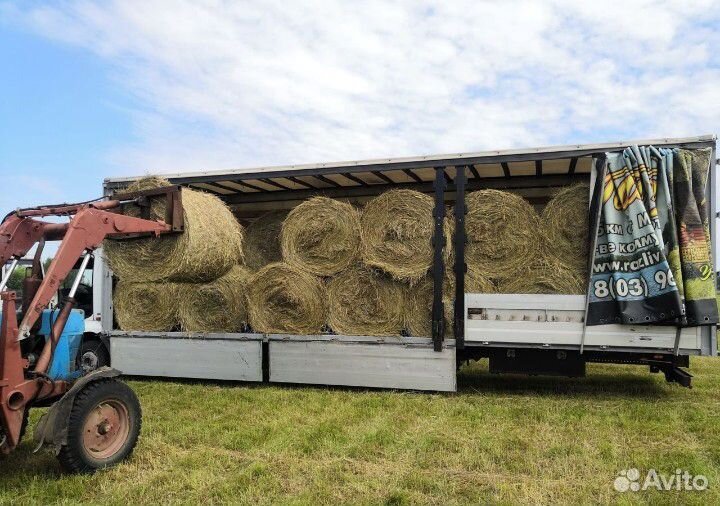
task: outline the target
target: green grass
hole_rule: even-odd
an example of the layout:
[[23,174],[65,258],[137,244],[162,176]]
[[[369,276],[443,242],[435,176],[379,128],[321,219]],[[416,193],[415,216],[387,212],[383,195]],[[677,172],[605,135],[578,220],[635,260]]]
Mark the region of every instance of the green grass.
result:
[[[582,504],[594,502],[711,504],[720,502],[720,359],[694,359],[695,389],[689,390],[665,383],[663,378],[637,366],[589,365],[588,378],[578,379],[489,375],[483,363],[462,371],[457,395],[301,387],[161,381],[130,381],[141,399],[145,418],[142,438],[132,460],[115,469],[90,476],[65,476],[47,450],[33,456],[29,440],[0,463],[0,503],[96,503],[125,505],[139,503],[352,503],[393,504],[426,503],[555,503]],[[630,467],[670,474],[678,468],[709,477],[710,489],[703,492],[615,492],[612,484],[619,470]]]

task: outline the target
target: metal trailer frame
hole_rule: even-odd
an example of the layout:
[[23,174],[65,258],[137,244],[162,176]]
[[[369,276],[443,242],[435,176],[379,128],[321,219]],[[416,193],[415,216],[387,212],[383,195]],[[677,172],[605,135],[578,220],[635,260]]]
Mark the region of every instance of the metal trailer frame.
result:
[[[432,272],[434,282],[432,314],[432,349],[440,353],[449,346],[456,350],[459,360],[488,355],[482,346],[466,341],[465,328],[468,316],[465,303],[464,280],[466,269],[464,258],[465,236],[465,192],[485,188],[512,189],[530,198],[536,198],[551,188],[587,179],[592,173],[595,162],[609,151],[617,151],[633,145],[652,145],[660,147],[712,148],[712,161],[716,156],[716,135],[682,138],[667,138],[470,153],[318,164],[172,174],[165,175],[173,185],[187,186],[213,193],[230,205],[249,204],[260,206],[302,200],[318,194],[338,198],[361,198],[374,196],[390,189],[406,188],[434,194],[434,256]],[[455,235],[454,246],[457,253],[453,267],[456,283],[452,325],[454,336],[451,344],[444,338],[445,328],[442,294],[442,281],[446,268],[442,253],[445,240],[442,228],[445,212],[446,197],[454,198]],[[648,364],[647,349],[637,350],[621,347],[605,346],[600,349],[588,348],[586,360],[604,361],[603,356],[612,358],[617,362],[632,362],[634,353],[643,364]],[[113,329],[111,281],[103,283],[102,306],[103,331],[111,337],[128,337],[127,333],[118,332]],[[699,354],[717,355],[717,340],[714,326],[702,327],[702,344]],[[106,196],[125,187],[139,177],[105,179],[104,189]],[[707,195],[714,211],[716,204],[717,167],[711,163]],[[328,337],[331,342],[344,343],[340,336],[286,336],[285,341],[301,339],[310,343]],[[717,246],[717,220],[711,219],[711,238],[713,255]],[[567,346],[546,343],[540,347],[545,350],[567,350]],[[538,349],[537,343],[513,343],[514,348]],[[346,336],[346,341],[367,344],[367,338]],[[264,336],[266,352],[277,337]],[[100,273],[106,281],[112,280],[110,272]],[[166,337],[188,337],[178,333],[167,333]],[[558,172],[558,162],[566,162],[565,167]],[[581,341],[577,347],[583,353],[584,347]],[[668,350],[658,349],[656,353],[665,354]]]

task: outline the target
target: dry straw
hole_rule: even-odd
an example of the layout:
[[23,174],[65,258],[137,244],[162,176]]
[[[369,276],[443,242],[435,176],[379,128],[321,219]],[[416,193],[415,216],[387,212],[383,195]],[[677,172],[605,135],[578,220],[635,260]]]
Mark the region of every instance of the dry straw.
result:
[[235,266],[228,273],[211,283],[197,284],[185,284],[178,294],[179,302],[179,319],[182,330],[189,331],[222,332],[240,332],[247,323],[247,308],[246,295],[247,283],[251,273],[246,267]]
[[513,279],[505,281],[498,286],[498,293],[541,294],[585,294],[587,290],[587,282],[585,275],[550,257],[545,257],[524,272]]
[[283,260],[291,266],[318,276],[331,276],[346,268],[356,261],[359,252],[360,238],[360,225],[359,212],[350,204],[324,197],[314,197],[297,206],[289,213],[282,226],[281,241]]
[[321,279],[281,262],[267,265],[251,277],[248,283],[248,305],[249,323],[255,331],[267,333],[316,334],[320,332],[325,323],[327,314],[325,289]]
[[258,270],[268,264],[282,260],[282,256],[280,242],[280,237],[282,225],[288,213],[287,211],[272,211],[262,215],[250,224],[245,230],[243,246],[243,250],[245,258],[245,263],[251,270]]
[[541,217],[542,232],[547,253],[580,272],[586,270],[588,259],[588,250],[589,188],[589,184],[578,184],[560,190],[548,204],[543,211]]
[[[411,336],[426,337],[432,337],[432,310],[434,295],[434,283],[432,277],[426,277],[415,287],[406,286],[406,299],[405,318],[407,331]],[[454,277],[451,273],[445,279],[443,286],[443,296],[446,336],[451,335],[454,315],[454,310],[455,286]],[[465,293],[495,293],[497,289],[492,282],[475,269],[469,268],[465,278]]]
[[[413,283],[423,278],[431,266],[433,258],[433,249],[432,242],[434,231],[433,211],[434,203],[431,197],[422,193],[410,190],[391,190],[380,195],[369,202],[364,209],[361,217],[362,233],[362,256],[365,264],[378,268],[392,275],[395,279]],[[450,235],[450,227],[445,226],[447,259],[451,250]]]
[[[183,233],[146,238],[117,241],[105,240],[105,250],[112,269],[120,279],[137,282],[166,281],[198,282],[209,281],[217,278],[242,261],[242,229],[227,206],[218,198],[210,194],[183,188],[182,201],[185,229]],[[127,188],[128,192],[165,186],[170,184],[167,180],[154,177],[140,180]],[[152,201],[151,214],[153,219],[165,220],[165,199],[161,197]],[[138,215],[137,206],[126,206],[125,213]]]
[[536,260],[540,253],[539,217],[533,207],[520,196],[507,192],[496,190],[481,190],[467,194],[466,200],[468,211],[466,218],[466,231],[468,242],[466,249],[466,261],[469,267],[483,273],[491,280],[499,280],[512,279],[525,269],[527,264]]
[[181,285],[173,283],[135,283],[119,281],[115,287],[114,296],[114,313],[120,328],[127,331],[171,331],[178,325],[178,295],[181,291]]
[[375,336],[398,335],[402,332],[404,324],[404,286],[380,271],[362,266],[355,265],[331,279],[328,285],[328,293],[329,309],[328,324],[335,333],[350,335],[370,335]]

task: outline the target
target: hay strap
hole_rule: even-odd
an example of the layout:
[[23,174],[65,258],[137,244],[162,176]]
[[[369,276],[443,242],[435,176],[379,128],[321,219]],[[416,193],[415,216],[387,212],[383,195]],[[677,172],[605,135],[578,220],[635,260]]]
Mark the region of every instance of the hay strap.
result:
[[434,224],[433,246],[434,250],[433,265],[433,294],[432,317],[432,335],[435,352],[441,352],[445,332],[444,307],[442,296],[445,268],[443,256],[443,250],[445,245],[444,228],[445,215],[444,192],[447,186],[443,167],[435,167],[434,187],[435,207],[433,212]]
[[467,212],[465,200],[466,170],[468,166],[456,167],[456,176],[455,181],[456,197],[454,209],[455,226],[454,243],[454,251],[455,255],[454,266],[455,283],[454,304],[454,334],[457,349],[464,349],[464,322],[465,314],[464,305],[465,283],[465,276],[467,269],[465,261],[465,245],[466,241],[465,226],[465,216]]

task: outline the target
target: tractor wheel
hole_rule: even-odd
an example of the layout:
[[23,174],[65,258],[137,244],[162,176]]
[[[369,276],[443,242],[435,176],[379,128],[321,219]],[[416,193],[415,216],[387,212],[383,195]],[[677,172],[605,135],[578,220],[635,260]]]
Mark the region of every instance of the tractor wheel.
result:
[[124,383],[115,379],[104,379],[90,383],[75,396],[68,423],[67,442],[60,449],[58,458],[63,468],[73,473],[89,473],[115,465],[127,458],[133,451],[139,436],[142,420],[140,404],[134,392]]

